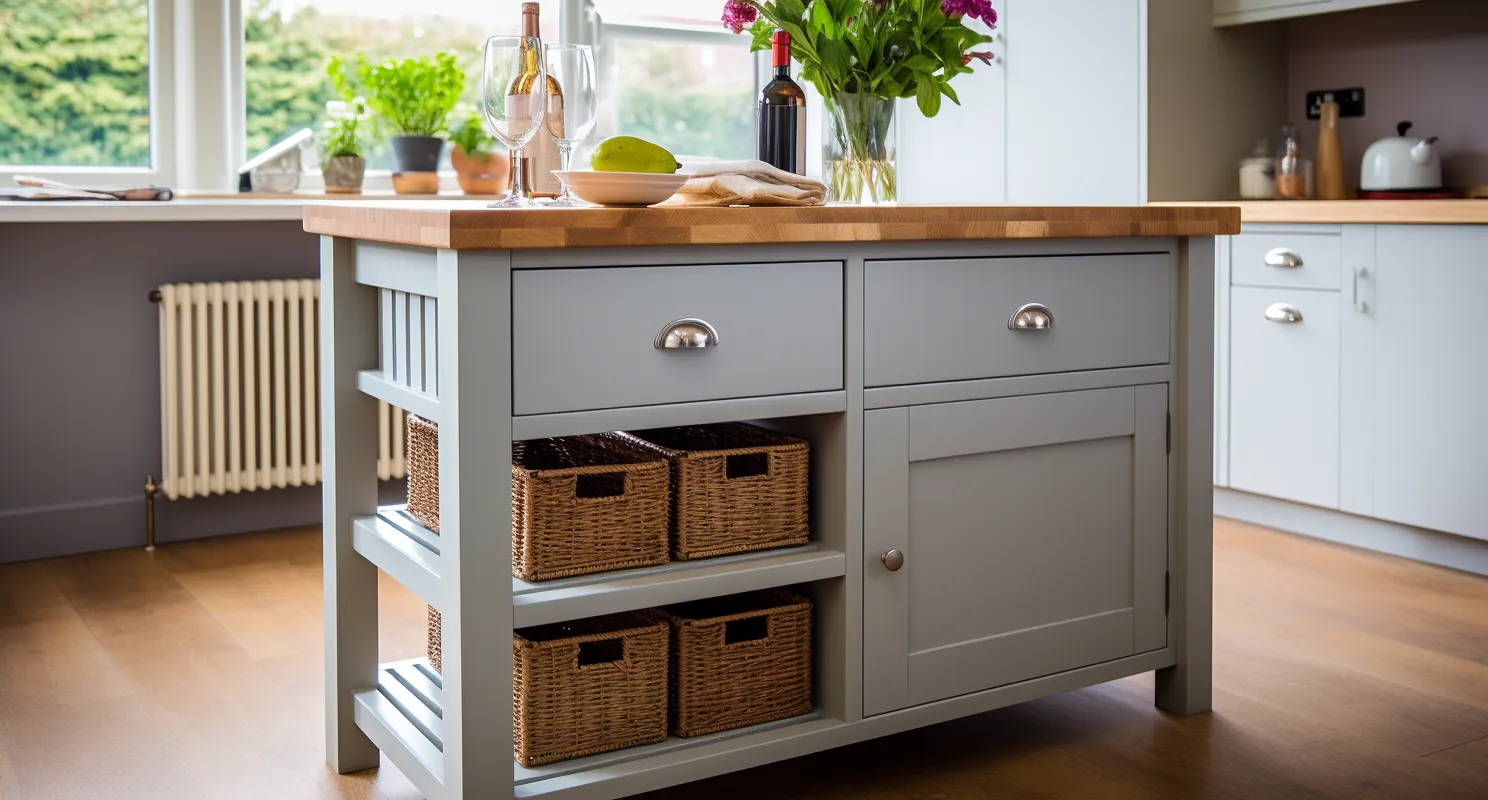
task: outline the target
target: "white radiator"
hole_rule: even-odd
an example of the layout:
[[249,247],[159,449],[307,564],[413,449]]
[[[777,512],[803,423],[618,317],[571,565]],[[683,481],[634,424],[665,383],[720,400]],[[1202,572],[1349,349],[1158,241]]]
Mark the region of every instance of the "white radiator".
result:
[[[319,281],[310,279],[162,285],[160,289],[160,329],[163,481],[160,488],[171,499],[317,484],[321,478],[319,443]],[[379,478],[386,479],[406,477],[404,412],[380,402],[378,416]]]

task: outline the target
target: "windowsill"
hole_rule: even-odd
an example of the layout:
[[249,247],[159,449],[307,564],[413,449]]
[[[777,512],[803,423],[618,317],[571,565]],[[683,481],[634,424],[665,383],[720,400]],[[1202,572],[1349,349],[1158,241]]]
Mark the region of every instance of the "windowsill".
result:
[[327,194],[310,192],[286,194],[254,193],[179,193],[172,201],[0,201],[0,222],[77,222],[298,221],[302,219],[302,208],[306,203],[330,201],[391,201],[416,202],[422,200],[494,200],[500,198],[449,193],[434,195],[399,195],[392,192],[371,191],[361,194]]

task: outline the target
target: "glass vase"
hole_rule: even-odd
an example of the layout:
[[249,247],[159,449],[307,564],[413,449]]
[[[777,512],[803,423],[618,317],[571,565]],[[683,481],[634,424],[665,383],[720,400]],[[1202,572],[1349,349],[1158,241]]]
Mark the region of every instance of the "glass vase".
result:
[[840,93],[825,100],[825,128],[823,133],[824,169],[827,186],[826,202],[872,204],[893,202],[897,200],[895,99],[865,94]]

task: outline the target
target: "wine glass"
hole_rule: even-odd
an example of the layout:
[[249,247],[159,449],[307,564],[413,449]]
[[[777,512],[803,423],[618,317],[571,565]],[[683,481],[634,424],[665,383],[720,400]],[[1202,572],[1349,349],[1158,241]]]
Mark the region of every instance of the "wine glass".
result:
[[[548,74],[557,81],[562,94],[549,96],[545,127],[559,149],[561,170],[568,172],[573,149],[587,137],[594,127],[597,119],[597,88],[593,50],[589,45],[551,44],[546,46]],[[574,196],[569,182],[565,180],[560,194],[551,205],[559,207],[581,207],[589,205]]]
[[531,205],[525,193],[521,151],[542,129],[546,113],[547,75],[539,37],[500,36],[489,38],[485,45],[482,79],[483,113],[494,137],[511,149],[514,175],[513,185],[506,198],[490,206],[494,208],[519,208]]

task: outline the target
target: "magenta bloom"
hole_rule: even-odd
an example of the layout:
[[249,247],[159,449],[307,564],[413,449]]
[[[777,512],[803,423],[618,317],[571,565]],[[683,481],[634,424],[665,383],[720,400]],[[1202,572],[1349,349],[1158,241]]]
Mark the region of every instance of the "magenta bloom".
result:
[[758,9],[743,0],[726,0],[722,16],[723,25],[736,34],[740,33],[755,22],[758,17]]
[[942,0],[941,7],[942,11],[949,17],[965,16],[982,19],[990,27],[994,27],[997,20],[997,15],[989,0]]

